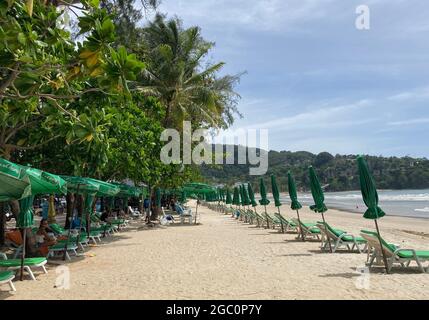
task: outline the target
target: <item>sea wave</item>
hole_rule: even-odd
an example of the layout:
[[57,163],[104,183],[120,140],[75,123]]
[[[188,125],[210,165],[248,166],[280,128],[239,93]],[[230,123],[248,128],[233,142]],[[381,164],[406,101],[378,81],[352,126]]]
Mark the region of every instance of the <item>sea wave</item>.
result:
[[[385,194],[379,193],[379,200],[382,201],[429,201],[429,193],[411,194]],[[345,200],[361,200],[363,195],[359,194],[349,193],[351,194],[333,194],[325,193],[325,200],[334,200],[338,201]],[[303,199],[310,199],[312,198],[311,194],[303,194],[298,196]]]

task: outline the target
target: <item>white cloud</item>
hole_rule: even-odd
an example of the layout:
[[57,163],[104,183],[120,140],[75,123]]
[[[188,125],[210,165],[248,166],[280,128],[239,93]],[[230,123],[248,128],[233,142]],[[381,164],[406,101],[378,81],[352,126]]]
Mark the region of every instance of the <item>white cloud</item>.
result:
[[395,126],[403,126],[419,124],[424,124],[429,123],[429,118],[413,118],[415,119],[411,119],[398,121],[389,122],[388,125]]

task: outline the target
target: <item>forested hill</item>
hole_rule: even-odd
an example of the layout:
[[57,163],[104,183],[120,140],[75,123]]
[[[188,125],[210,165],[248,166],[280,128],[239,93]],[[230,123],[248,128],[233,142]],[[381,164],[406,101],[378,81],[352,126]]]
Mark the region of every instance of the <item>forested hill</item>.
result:
[[[265,177],[268,189],[270,190],[269,175],[275,174],[283,192],[287,190],[287,171],[291,170],[295,178],[299,190],[309,190],[308,166],[314,166],[322,184],[327,185],[326,191],[336,191],[359,190],[359,183],[356,159],[357,155],[332,155],[326,151],[316,155],[305,151],[294,152],[286,151],[268,151],[268,171]],[[376,181],[377,189],[418,189],[429,188],[429,160],[425,158],[397,157],[365,156]],[[208,182],[232,185],[237,182],[252,182],[257,192],[259,188],[259,176],[249,176],[249,165],[230,164],[217,166],[205,165],[201,166],[201,174]],[[235,146],[236,155],[240,147],[243,152],[242,146]],[[257,153],[266,151],[256,149]]]

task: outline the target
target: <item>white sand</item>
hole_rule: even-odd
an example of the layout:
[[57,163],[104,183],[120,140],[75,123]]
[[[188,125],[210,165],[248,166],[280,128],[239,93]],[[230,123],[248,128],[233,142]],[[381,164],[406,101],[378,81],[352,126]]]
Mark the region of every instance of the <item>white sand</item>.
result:
[[[101,245],[88,249],[84,259],[75,258],[65,265],[70,269],[70,289],[54,288],[57,275],[55,264],[49,264],[47,275],[38,272],[36,281],[15,281],[17,293],[8,293],[6,284],[0,287],[0,299],[369,299],[429,299],[429,273],[423,274],[413,271],[406,271],[396,268],[393,274],[388,275],[375,271],[370,274],[369,289],[359,289],[356,285],[360,278],[355,268],[364,266],[367,254],[347,253],[321,253],[317,242],[303,242],[295,240],[296,234],[285,234],[248,225],[200,206],[201,224],[196,226],[172,226],[147,229],[142,222],[137,222]],[[380,220],[382,235],[390,242],[398,243],[403,247],[429,250],[429,220],[387,216]],[[356,234],[363,228],[373,228],[373,222],[363,219],[362,215],[329,210],[326,216],[328,222],[337,227]],[[317,221],[319,216],[305,209],[301,211],[303,221]],[[294,217],[295,213],[283,205],[282,212],[285,216]]]

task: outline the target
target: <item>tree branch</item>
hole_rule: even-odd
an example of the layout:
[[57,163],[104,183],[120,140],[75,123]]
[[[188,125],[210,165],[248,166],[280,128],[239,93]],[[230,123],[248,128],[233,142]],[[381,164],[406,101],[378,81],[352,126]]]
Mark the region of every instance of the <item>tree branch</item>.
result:
[[9,144],[5,144],[5,148],[8,148],[12,150],[32,150],[42,146],[60,137],[61,137],[61,135],[57,135],[41,143],[31,146],[25,147]]

